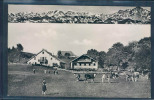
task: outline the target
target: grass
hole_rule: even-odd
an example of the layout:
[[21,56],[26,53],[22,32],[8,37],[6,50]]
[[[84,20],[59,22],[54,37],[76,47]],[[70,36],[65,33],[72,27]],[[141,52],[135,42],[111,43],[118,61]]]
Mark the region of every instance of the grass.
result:
[[[46,78],[47,85],[47,89],[46,96],[53,97],[94,97],[113,98],[149,98],[151,93],[151,85],[149,80],[145,80],[141,79],[140,78],[138,82],[125,82],[125,78],[124,76],[120,76],[120,78],[116,80],[112,79],[110,84],[106,81],[105,83],[101,83],[101,74],[98,74],[95,79],[95,82],[87,82],[81,81],[77,82],[74,75],[70,72],[59,70],[59,75],[54,75],[52,69],[48,69],[45,67],[40,66],[20,65],[19,65],[12,64],[8,66],[8,95],[11,96],[43,96],[41,93],[42,89],[41,91],[42,80]],[[51,71],[50,75],[49,73],[45,74],[44,69],[50,70]],[[36,70],[36,74],[33,74],[33,73],[32,69],[35,68]],[[83,76],[80,77],[83,78]]]

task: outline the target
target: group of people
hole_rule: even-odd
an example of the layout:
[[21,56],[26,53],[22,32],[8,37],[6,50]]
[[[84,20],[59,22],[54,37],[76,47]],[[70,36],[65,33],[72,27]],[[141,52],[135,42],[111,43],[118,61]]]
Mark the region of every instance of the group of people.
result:
[[[46,70],[45,68],[44,72],[45,74],[49,73],[50,75],[51,71],[50,70]],[[58,74],[58,70],[56,68],[54,71],[54,75]],[[35,74],[36,73],[36,69],[33,69],[33,73]]]
[[[47,88],[46,84],[46,80],[44,79],[43,78],[42,85],[42,95],[46,95]],[[56,68],[54,71],[54,75],[58,74],[58,70]],[[36,73],[36,69],[33,68],[33,73],[35,74]],[[45,75],[47,72],[46,68],[44,71]],[[48,71],[49,75],[51,73],[49,69]]]

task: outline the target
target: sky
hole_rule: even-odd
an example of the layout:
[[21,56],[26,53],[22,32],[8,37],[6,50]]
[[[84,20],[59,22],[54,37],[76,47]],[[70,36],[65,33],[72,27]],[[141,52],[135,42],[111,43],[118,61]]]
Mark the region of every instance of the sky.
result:
[[17,42],[22,44],[24,48],[24,52],[26,52],[37,53],[43,49],[45,49],[52,53],[56,55],[58,50],[67,51],[71,51],[75,54],[79,56],[86,53],[88,49],[95,49],[99,51],[103,51],[107,52],[108,50],[114,43],[119,42],[124,43],[122,44],[126,45],[130,42],[135,41],[137,41],[145,37],[150,37],[151,33],[151,25],[147,25],[121,24],[72,24],[46,23],[8,23],[8,47],[16,46]]
[[[136,7],[117,6],[111,6],[113,7],[109,6],[74,6],[58,5],[17,5],[9,4],[8,9],[9,9],[8,12],[11,13],[26,12],[39,12],[39,13],[51,11],[58,10],[66,12],[68,11],[83,12],[88,12],[92,14],[111,14],[119,11],[120,10],[132,9]],[[151,11],[151,8],[149,7],[141,7],[150,11]]]

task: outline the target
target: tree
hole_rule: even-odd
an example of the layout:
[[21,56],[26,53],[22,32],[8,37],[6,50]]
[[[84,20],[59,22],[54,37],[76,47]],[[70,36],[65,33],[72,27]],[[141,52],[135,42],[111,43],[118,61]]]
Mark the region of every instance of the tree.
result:
[[68,58],[70,57],[70,53],[65,53],[65,57]]
[[104,65],[106,54],[104,51],[100,51],[99,54],[98,62],[99,66],[99,68],[104,68]]
[[8,53],[12,51],[10,50],[12,49],[8,48]]
[[87,55],[88,55],[93,58],[96,59],[98,59],[99,53],[98,51],[94,49],[91,49],[87,51]]
[[13,45],[12,47],[12,51],[16,51],[16,49]]
[[136,64],[135,69],[139,71],[149,70],[150,72],[151,68],[151,43],[150,38],[143,38],[145,39],[141,39],[138,43],[138,50],[139,51],[135,52],[134,56],[134,60]]
[[98,61],[98,66],[99,68],[103,68],[104,66],[104,64],[106,53],[103,51],[98,52],[98,51],[94,49],[91,49],[87,51],[87,55],[93,58]]
[[106,66],[111,67],[109,66],[113,66],[122,67],[122,63],[126,61],[127,54],[128,53],[124,52],[124,47],[122,43],[119,42],[114,44],[113,45],[110,49],[109,47],[109,50],[106,55],[106,59],[105,62]]
[[59,51],[57,52],[58,58],[60,58],[62,57],[61,51]]
[[22,52],[24,48],[23,47],[21,44],[17,44],[17,50],[20,52]]

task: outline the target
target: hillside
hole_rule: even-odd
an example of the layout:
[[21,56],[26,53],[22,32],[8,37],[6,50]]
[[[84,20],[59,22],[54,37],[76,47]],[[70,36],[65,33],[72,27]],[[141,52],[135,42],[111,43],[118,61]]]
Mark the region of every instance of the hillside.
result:
[[26,63],[28,59],[29,59],[33,56],[36,55],[31,53],[26,52],[22,52],[10,51],[12,52],[8,52],[8,63]]

